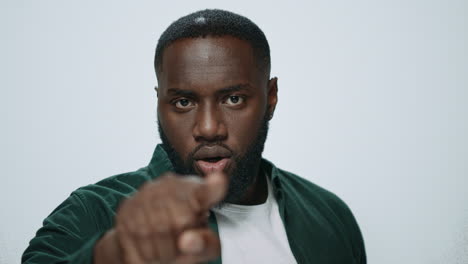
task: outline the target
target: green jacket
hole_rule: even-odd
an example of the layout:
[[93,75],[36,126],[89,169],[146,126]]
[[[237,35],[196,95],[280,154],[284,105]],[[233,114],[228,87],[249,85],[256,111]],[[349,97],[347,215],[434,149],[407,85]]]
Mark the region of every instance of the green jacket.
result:
[[[43,225],[37,232],[22,256],[22,263],[92,263],[93,255],[93,247],[96,242],[105,232],[113,227],[115,214],[120,201],[137,191],[140,186],[147,181],[155,179],[165,172],[174,169],[163,148],[159,144],[155,150],[151,161],[149,165],[134,172],[126,173],[110,177],[97,183],[80,188],[75,191],[44,220]],[[277,168],[270,162],[263,159],[261,164],[262,168],[270,178],[292,252],[298,263],[321,264],[326,263],[366,264],[366,255],[362,236],[356,221],[347,205],[334,194],[308,181],[293,174]],[[210,226],[217,232],[216,220],[212,212],[209,220]],[[222,263],[220,258],[212,263]]]

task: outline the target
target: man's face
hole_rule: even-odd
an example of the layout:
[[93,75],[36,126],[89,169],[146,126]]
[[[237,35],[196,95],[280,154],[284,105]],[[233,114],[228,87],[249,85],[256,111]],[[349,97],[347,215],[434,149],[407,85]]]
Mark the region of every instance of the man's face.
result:
[[163,145],[178,173],[204,175],[217,170],[224,171],[230,178],[230,185],[227,200],[233,202],[240,198],[255,178],[267,133],[269,119],[274,110],[277,98],[276,79],[268,80],[267,74],[257,66],[252,47],[248,42],[229,36],[217,37],[195,38],[177,40],[166,48],[163,55],[162,71],[158,74],[158,122]]

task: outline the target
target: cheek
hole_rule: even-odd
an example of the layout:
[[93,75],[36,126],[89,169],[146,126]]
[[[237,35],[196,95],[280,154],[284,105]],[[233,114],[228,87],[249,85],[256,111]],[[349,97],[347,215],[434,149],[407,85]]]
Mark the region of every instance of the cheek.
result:
[[184,160],[185,160],[190,152],[194,147],[194,143],[192,135],[192,127],[193,119],[191,114],[187,114],[181,115],[181,114],[172,112],[165,109],[158,107],[158,115],[161,126],[166,135],[167,138],[174,148]]
[[226,115],[226,124],[228,128],[229,132],[229,144],[239,153],[245,154],[248,148],[256,138],[263,121],[266,109],[266,106],[260,102],[247,109],[244,111],[230,113]]

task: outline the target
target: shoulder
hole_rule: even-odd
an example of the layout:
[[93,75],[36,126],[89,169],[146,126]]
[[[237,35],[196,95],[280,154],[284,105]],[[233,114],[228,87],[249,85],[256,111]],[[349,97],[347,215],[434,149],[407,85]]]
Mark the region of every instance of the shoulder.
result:
[[71,193],[71,197],[78,196],[82,201],[85,206],[105,206],[114,211],[121,200],[132,195],[146,182],[152,180],[148,167],[144,167],[136,171],[124,173],[108,177],[96,183],[87,185],[79,188]]
[[306,207],[315,209],[321,212],[325,215],[335,216],[334,218],[339,221],[348,228],[354,229],[358,228],[352,211],[344,201],[334,193],[306,179],[288,171],[276,168],[280,177],[282,188],[287,192],[289,197],[300,203],[304,203]]
[[291,192],[291,194],[299,197],[315,204],[322,204],[328,206],[336,212],[342,212],[350,213],[350,209],[344,201],[333,192],[322,187],[306,179],[288,171],[282,169],[276,168],[281,179],[281,183],[284,188]]
[[74,192],[86,192],[88,191],[101,193],[116,192],[124,194],[130,194],[140,187],[143,184],[151,179],[148,167],[144,167],[136,171],[123,173],[108,177],[96,183],[85,186],[78,189]]
[[348,206],[342,199],[332,192],[293,173],[277,168],[272,165],[272,170],[276,170],[277,176],[280,182],[281,186],[288,198],[288,206],[293,207],[295,213],[310,212],[304,214],[313,217],[319,216],[338,233],[342,235],[350,246],[356,259],[361,263],[366,263],[366,256],[363,238],[358,224],[351,210]]
[[264,159],[262,163],[263,168],[270,174],[275,182],[273,183],[280,185],[282,190],[288,194],[291,198],[304,200],[306,202],[312,202],[315,204],[323,204],[338,209],[348,208],[346,204],[336,194],[294,173],[278,168],[271,162]]
[[53,210],[43,222],[43,226],[38,231],[23,254],[22,262],[27,263],[65,263],[74,262],[69,259],[78,259],[75,263],[90,263],[94,242],[106,231],[113,226],[114,217],[117,209],[121,201],[134,193],[146,182],[152,180],[152,174],[147,166],[136,171],[115,175],[104,179],[96,183],[79,188],[72,192],[69,197]]

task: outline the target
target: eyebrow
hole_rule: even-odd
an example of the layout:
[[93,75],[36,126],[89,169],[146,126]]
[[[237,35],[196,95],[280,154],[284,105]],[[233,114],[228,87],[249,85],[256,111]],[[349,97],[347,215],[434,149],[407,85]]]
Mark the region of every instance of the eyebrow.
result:
[[216,95],[219,96],[221,95],[228,94],[236,92],[243,90],[249,90],[247,89],[251,86],[248,84],[238,84],[236,85],[225,87],[217,91],[216,90]]
[[168,94],[177,95],[175,96],[191,97],[195,97],[196,93],[192,91],[188,90],[185,90],[177,88],[172,88],[168,89]]
[[[215,92],[216,96],[219,96],[236,92],[243,90],[247,90],[251,87],[250,86],[249,84],[235,84],[237,85],[228,86],[220,89]],[[169,88],[168,90],[168,94],[175,95],[175,96],[192,97],[196,97],[197,93],[191,90],[186,90],[178,88]]]

